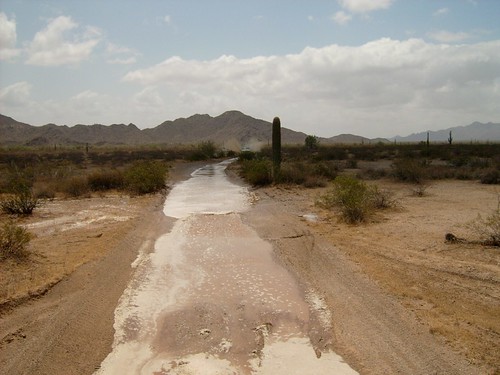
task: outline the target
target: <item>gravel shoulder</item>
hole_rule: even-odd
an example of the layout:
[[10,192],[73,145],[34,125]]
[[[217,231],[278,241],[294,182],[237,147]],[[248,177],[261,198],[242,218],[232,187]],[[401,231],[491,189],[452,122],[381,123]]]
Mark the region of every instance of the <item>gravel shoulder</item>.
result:
[[[426,197],[412,198],[406,187],[385,182],[386,187],[394,190],[400,202],[400,208],[384,212],[371,223],[354,227],[339,223],[334,215],[315,206],[314,201],[325,189],[267,188],[251,191],[255,202],[251,210],[243,215],[243,220],[273,245],[276,260],[285,266],[307,290],[312,290],[330,307],[332,328],[324,347],[330,346],[361,374],[409,373],[416,374],[493,374],[500,371],[500,321],[500,257],[497,249],[467,244],[444,244],[444,233],[451,232],[461,237],[467,234],[462,224],[482,213],[487,213],[496,202],[495,190],[472,182],[438,182],[430,188]],[[3,298],[17,299],[19,304],[6,304],[0,312],[0,367],[5,374],[92,374],[112,348],[114,310],[134,270],[131,266],[139,251],[151,251],[155,239],[174,223],[161,212],[163,197],[155,196],[124,201],[124,197],[98,197],[76,201],[61,201],[61,212],[73,212],[76,219],[81,211],[104,212],[102,221],[90,221],[88,225],[61,230],[68,222],[58,222],[55,207],[26,224],[53,220],[54,226],[32,226],[40,233],[33,243],[38,264],[54,264],[53,271],[47,273],[45,282],[26,287],[25,298],[12,298],[15,287],[3,293]],[[171,172],[172,182],[183,180],[200,164],[179,164]],[[62,268],[58,257],[68,259]],[[49,234],[48,228],[60,228]]]

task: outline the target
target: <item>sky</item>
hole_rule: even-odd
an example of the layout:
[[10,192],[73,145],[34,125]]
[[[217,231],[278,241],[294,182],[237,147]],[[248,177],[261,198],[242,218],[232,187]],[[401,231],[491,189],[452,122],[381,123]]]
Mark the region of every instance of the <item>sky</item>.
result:
[[250,116],[269,121],[279,115],[282,126],[311,135],[326,137],[347,133],[371,137],[389,137],[470,124],[475,121],[500,123],[500,0],[126,0],[0,0],[0,113],[31,125],[54,123],[59,125],[133,123],[140,128],[154,127],[165,121],[197,114],[219,115],[228,110],[238,110]]

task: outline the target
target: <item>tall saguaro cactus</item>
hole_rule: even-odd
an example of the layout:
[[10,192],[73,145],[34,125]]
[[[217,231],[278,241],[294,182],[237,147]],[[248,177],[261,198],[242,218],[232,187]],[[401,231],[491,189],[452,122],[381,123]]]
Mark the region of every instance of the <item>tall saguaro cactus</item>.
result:
[[279,117],[274,117],[272,125],[272,149],[273,171],[273,181],[276,182],[279,180],[281,163],[281,125]]

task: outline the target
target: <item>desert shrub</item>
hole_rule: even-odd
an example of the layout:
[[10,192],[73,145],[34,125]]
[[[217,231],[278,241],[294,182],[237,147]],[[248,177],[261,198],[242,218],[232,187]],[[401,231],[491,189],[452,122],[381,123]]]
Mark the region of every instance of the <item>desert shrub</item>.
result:
[[357,223],[365,221],[374,208],[373,198],[374,192],[374,188],[369,186],[364,182],[350,175],[338,175],[333,182],[333,187],[331,191],[321,198],[320,204],[328,208],[337,207],[340,211],[343,220],[349,223]]
[[241,174],[244,179],[250,184],[256,186],[261,186],[268,185],[272,183],[272,173],[271,164],[269,160],[263,159],[255,159],[251,160],[246,160],[241,163]]
[[135,163],[126,170],[124,176],[124,180],[125,186],[131,193],[140,195],[145,194],[154,193],[160,191],[166,187],[166,180],[168,169],[164,163],[156,161],[140,161]]
[[400,159],[393,162],[392,167],[392,174],[395,179],[404,182],[419,183],[423,181],[425,173],[424,166],[423,162],[415,159],[410,159]]
[[102,191],[114,189],[119,189],[123,187],[124,183],[124,178],[123,173],[117,170],[105,170],[101,171],[94,172],[87,177],[89,187],[93,191]]
[[20,259],[26,257],[28,254],[26,248],[33,236],[26,229],[16,224],[12,221],[7,221],[0,228],[0,260],[11,258]]
[[358,166],[358,160],[354,159],[348,159],[346,162],[346,168],[351,169],[356,169]]
[[371,192],[371,196],[373,207],[377,209],[386,209],[391,208],[397,206],[397,201],[394,196],[394,192],[390,190],[386,189],[380,189],[374,185]]
[[301,185],[306,181],[307,177],[307,170],[303,163],[297,162],[288,162],[282,164],[280,173],[280,177],[279,181],[280,183]]
[[54,186],[54,183],[38,183],[34,185],[33,192],[35,198],[40,199],[51,199],[55,198],[56,194],[56,190]]
[[327,186],[327,181],[324,177],[315,175],[308,175],[303,183],[303,186],[307,188],[323,187]]
[[3,198],[0,202],[0,207],[3,212],[10,215],[31,215],[33,211],[39,204],[39,200],[33,195],[31,191],[23,191],[16,194]]
[[189,160],[193,161],[197,161],[210,159],[215,157],[218,151],[216,146],[214,142],[212,141],[203,141],[197,145],[195,149],[189,157]]
[[248,160],[252,160],[256,158],[256,153],[251,151],[241,151],[239,155],[239,160],[241,161]]
[[487,158],[473,157],[469,160],[468,166],[474,169],[485,169],[491,167],[492,163],[491,159]]
[[485,218],[480,215],[471,223],[468,225],[470,229],[477,233],[477,234],[485,245],[492,246],[500,246],[500,208],[497,208],[493,213]]
[[318,176],[328,179],[334,179],[338,174],[341,168],[338,162],[327,161],[323,161],[323,162],[314,163],[313,170],[315,175]]
[[411,194],[416,197],[423,197],[427,194],[427,190],[429,186],[428,184],[422,183],[416,183],[412,185],[410,189]]
[[83,196],[89,194],[90,190],[88,183],[87,178],[80,176],[74,176],[64,180],[60,185],[60,189],[66,196],[70,197],[74,197],[74,198]]
[[500,171],[497,169],[491,169],[487,171],[482,175],[480,180],[482,184],[500,184]]
[[25,168],[20,168],[16,165],[11,165],[6,172],[6,176],[3,182],[2,191],[6,193],[15,194],[24,193],[30,191],[32,187],[35,178],[33,169],[29,167]]

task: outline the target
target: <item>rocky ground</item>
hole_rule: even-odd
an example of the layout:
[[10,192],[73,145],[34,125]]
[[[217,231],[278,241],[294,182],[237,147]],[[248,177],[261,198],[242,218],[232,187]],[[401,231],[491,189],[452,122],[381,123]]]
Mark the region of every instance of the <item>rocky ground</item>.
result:
[[[394,192],[398,207],[378,213],[368,224],[349,226],[338,221],[335,213],[320,208],[314,203],[326,189],[266,188],[251,191],[256,201],[242,219],[273,245],[277,261],[283,264],[307,290],[313,290],[329,308],[332,328],[329,335],[333,348],[354,368],[362,374],[406,373],[421,374],[438,373],[491,374],[500,372],[500,256],[497,248],[465,243],[445,244],[444,237],[449,231],[460,237],[474,238],[465,225],[479,214],[486,215],[496,208],[498,193],[494,187],[471,182],[450,181],[438,182],[429,187],[423,197],[415,197],[408,186],[385,181],[376,183]],[[38,236],[31,243],[34,254],[26,263],[3,262],[0,266],[0,366],[8,374],[92,374],[110,351],[113,338],[114,309],[134,270],[131,266],[140,250],[151,249],[155,239],[173,223],[161,213],[162,196],[136,197],[111,195],[77,200],[57,200],[46,204],[23,223]],[[172,181],[184,180],[196,166],[180,164],[172,172]]]

